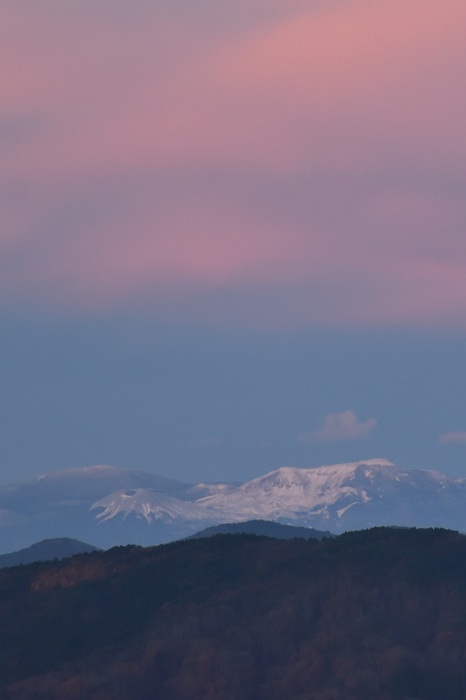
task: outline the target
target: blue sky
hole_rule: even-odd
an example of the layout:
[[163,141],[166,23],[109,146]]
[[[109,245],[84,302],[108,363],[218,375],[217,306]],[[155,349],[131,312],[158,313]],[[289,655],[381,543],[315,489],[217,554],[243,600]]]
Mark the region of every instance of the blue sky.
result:
[[[2,480],[13,481],[50,470],[101,463],[152,471],[184,480],[244,480],[283,465],[309,466],[383,456],[406,468],[431,468],[466,476],[464,443],[441,443],[440,438],[448,432],[464,432],[465,395],[462,377],[466,343],[464,334],[386,330],[314,329],[274,333],[200,327],[172,326],[134,314],[90,319],[3,318],[7,332],[2,354]],[[320,435],[327,416],[350,412],[357,418],[337,417],[325,435]]]
[[466,6],[463,0],[326,0],[177,1],[149,0],[30,0],[0,5],[0,162],[1,482],[20,480],[44,471],[102,463],[147,470],[189,480],[245,480],[282,465],[309,466],[381,456],[408,468],[434,468],[466,476],[465,346],[466,336],[466,110],[464,94]]

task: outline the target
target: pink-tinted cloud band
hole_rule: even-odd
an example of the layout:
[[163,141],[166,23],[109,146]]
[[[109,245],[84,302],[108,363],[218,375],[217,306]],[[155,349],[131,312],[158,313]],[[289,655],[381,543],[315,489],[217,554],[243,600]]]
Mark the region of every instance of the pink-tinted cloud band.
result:
[[238,2],[223,18],[213,0],[204,0],[183,14],[178,3],[144,1],[67,3],[46,0],[36,3],[3,4],[0,10],[0,288],[5,303],[41,304],[93,311],[137,304],[160,311],[270,325],[288,323],[449,325],[463,327],[466,319],[466,207],[464,197],[466,164],[465,107],[461,89],[466,61],[466,5],[459,0],[315,2]]

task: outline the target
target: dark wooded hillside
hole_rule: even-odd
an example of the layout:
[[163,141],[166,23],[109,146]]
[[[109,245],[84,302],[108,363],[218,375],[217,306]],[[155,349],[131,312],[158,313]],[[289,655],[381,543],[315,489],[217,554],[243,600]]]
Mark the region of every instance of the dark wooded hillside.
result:
[[150,548],[126,547],[80,555],[68,560],[7,569],[0,572],[0,697],[12,700],[50,699],[129,700],[320,700],[463,699],[466,694],[466,537],[448,531],[379,528],[326,540],[278,540],[245,535],[225,535]]

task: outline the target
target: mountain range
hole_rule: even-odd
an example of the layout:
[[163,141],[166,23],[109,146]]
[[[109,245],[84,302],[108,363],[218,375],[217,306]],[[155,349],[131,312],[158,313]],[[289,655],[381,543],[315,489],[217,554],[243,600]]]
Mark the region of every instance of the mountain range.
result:
[[382,525],[449,528],[466,532],[466,480],[430,470],[404,470],[384,459],[371,459],[363,461],[311,468],[283,467],[244,483],[204,483],[190,484],[149,473],[101,465],[46,473],[26,482],[0,487],[0,517],[1,551],[10,552],[27,546],[40,539],[67,537],[88,541],[104,548],[127,543],[150,545],[178,539],[215,525],[256,519],[277,521],[283,524],[327,530],[336,533]]

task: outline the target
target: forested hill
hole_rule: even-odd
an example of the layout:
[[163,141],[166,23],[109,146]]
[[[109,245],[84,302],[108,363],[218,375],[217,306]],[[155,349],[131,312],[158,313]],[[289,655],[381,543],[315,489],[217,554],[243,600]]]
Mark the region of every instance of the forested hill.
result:
[[243,535],[223,535],[150,548],[124,547],[81,555],[65,560],[0,570],[0,697],[10,700],[109,700],[284,700],[462,699],[466,696],[466,537],[448,531],[377,528],[324,540],[282,540]]

